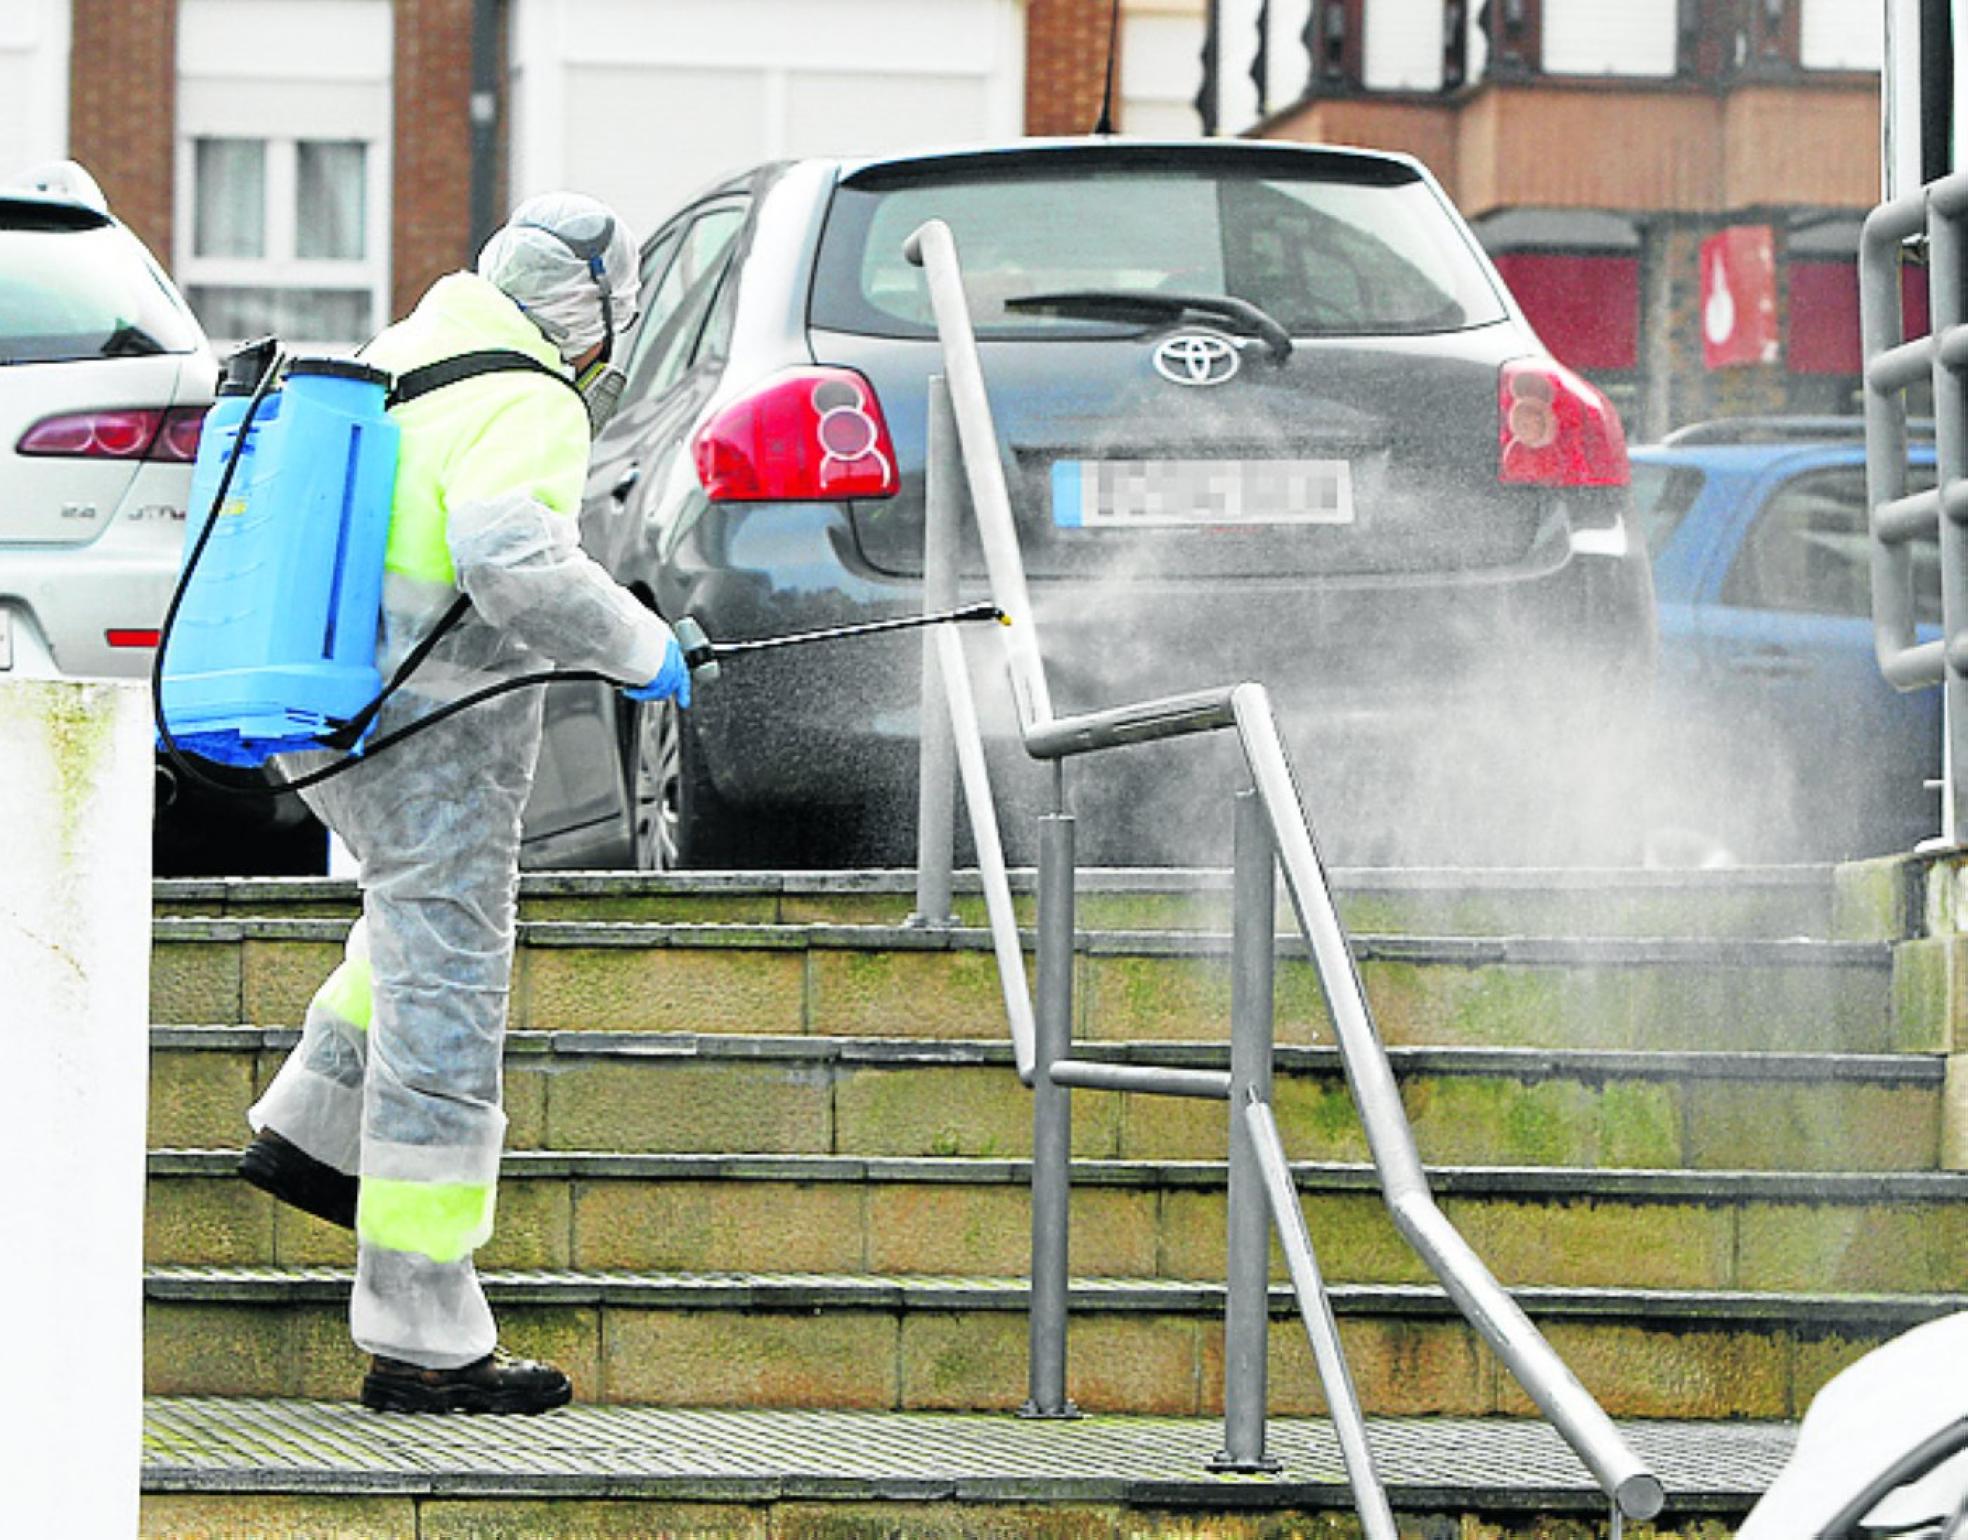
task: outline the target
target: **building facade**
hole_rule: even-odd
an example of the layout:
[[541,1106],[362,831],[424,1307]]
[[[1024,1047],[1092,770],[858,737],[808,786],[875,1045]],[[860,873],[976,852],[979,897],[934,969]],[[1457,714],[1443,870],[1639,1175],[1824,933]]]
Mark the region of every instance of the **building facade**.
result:
[[[1636,436],[1654,436],[1694,419],[1742,413],[1853,411],[1860,372],[1855,257],[1860,220],[1878,200],[1884,5],[1873,0],[1310,0],[1286,16],[1259,5],[1270,71],[1285,57],[1299,74],[1298,94],[1281,102],[1274,89],[1244,131],[1272,138],[1371,145],[1410,152],[1429,165],[1470,220],[1546,343],[1609,390]],[[1217,0],[1215,19],[1241,59],[1259,52],[1245,0]],[[1925,310],[1916,280],[1910,309]]]
[[[434,277],[466,263],[512,202],[534,191],[573,186],[607,199],[643,230],[714,178],[760,159],[1017,136],[1026,127],[1026,0],[107,0],[10,0],[0,11],[0,176],[38,161],[72,155],[94,173],[118,213],[173,272],[211,334],[222,342],[271,331],[298,343],[349,345],[405,312]],[[1030,0],[1036,36],[1071,5]]]
[[[71,154],[95,172],[118,211],[171,268],[217,339],[274,331],[294,341],[348,345],[405,311],[435,275],[464,263],[514,198],[557,185],[593,190],[643,228],[728,169],[771,157],[1091,131],[1108,89],[1116,128],[1139,138],[1231,134],[1391,148],[1420,158],[1471,220],[1546,342],[1612,393],[1636,437],[1736,411],[1848,411],[1857,383],[1855,236],[1878,191],[1883,0],[1123,0],[1109,88],[1110,0],[12,0],[0,10],[0,169]],[[1716,344],[1717,316],[1741,322]]]

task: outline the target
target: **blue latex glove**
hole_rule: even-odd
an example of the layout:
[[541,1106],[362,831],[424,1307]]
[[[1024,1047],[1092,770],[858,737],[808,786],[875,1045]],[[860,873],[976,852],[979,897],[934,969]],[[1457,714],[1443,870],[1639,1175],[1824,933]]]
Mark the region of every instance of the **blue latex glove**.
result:
[[649,682],[640,686],[624,687],[624,694],[638,701],[655,701],[674,698],[680,708],[689,708],[691,701],[691,681],[679,643],[673,638],[669,641],[661,668]]

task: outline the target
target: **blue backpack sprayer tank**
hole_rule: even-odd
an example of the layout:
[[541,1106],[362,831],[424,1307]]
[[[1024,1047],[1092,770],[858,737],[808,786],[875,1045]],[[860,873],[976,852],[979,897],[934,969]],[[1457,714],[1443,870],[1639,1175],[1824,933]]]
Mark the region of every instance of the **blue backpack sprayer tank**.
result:
[[261,393],[229,371],[201,436],[189,497],[203,545],[194,570],[189,560],[163,677],[162,712],[177,745],[207,759],[234,765],[259,765],[275,753],[321,747],[323,735],[354,719],[381,689],[376,642],[399,430],[385,413],[389,375],[352,359],[296,358],[288,364],[278,387]]
[[[372,740],[367,736],[379,710],[471,607],[460,595],[384,683],[376,659],[384,569],[400,430],[389,409],[463,379],[500,370],[535,370],[575,389],[570,380],[527,354],[502,350],[468,353],[411,371],[398,380],[355,359],[278,357],[273,339],[262,339],[229,356],[217,401],[204,424],[189,497],[195,524],[162,631],[152,677],[153,707],[162,748],[181,772],[210,789],[250,796],[276,796],[317,784],[458,712],[513,689],[557,681],[623,682],[593,670],[548,670],[501,681],[437,708],[408,725]],[[674,625],[688,667],[709,681],[721,656],[948,622],[1006,618],[993,605],[980,606],[714,646],[688,616]],[[189,757],[256,771],[275,755],[315,749],[343,750],[343,758],[292,780],[226,779],[195,767]]]

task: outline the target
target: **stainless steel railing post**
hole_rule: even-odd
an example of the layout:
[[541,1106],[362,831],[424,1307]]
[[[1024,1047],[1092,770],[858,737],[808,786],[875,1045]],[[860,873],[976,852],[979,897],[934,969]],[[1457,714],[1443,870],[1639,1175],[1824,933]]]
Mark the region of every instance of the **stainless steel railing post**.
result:
[[1272,1095],[1276,938],[1275,848],[1257,790],[1247,786],[1235,795],[1226,1301],[1225,1326],[1225,1443],[1211,1467],[1245,1472],[1278,1470],[1280,1462],[1266,1457],[1268,1366],[1270,1219],[1263,1174],[1244,1110],[1253,1099],[1268,1103]]
[[1270,1105],[1255,1098],[1238,1110],[1250,1126],[1251,1144],[1260,1164],[1268,1206],[1274,1219],[1303,1322],[1366,1540],[1398,1540],[1397,1528],[1371,1454],[1364,1417],[1341,1344],[1336,1323]]
[[1033,1079],[1032,1230],[1029,1338],[1029,1396],[1021,1415],[1054,1419],[1079,1415],[1066,1393],[1066,1357],[1071,1136],[1071,1089],[1051,1081],[1051,1065],[1070,1054],[1075,936],[1075,819],[1062,811],[1040,819],[1038,866],[1036,1061]]
[[1968,272],[1962,221],[1968,214],[1968,185],[1956,177],[1930,187],[1928,200],[1929,290],[1933,344],[1932,383],[1937,460],[1936,481],[1942,495],[1938,528],[1946,666],[1943,687],[1947,746],[1944,827],[1950,843],[1958,846],[1968,828],[1968,671],[1964,671],[1963,634],[1968,628],[1968,534],[1957,511],[1949,506],[1948,495],[1968,474],[1968,390],[1963,380],[1964,302],[1961,286]]
[[[1959,847],[1968,835],[1968,674],[1968,619],[1962,519],[1968,516],[1968,423],[1961,371],[1968,366],[1968,334],[1962,331],[1963,220],[1968,214],[1968,174],[1957,173],[1875,208],[1864,222],[1858,252],[1875,654],[1885,680],[1899,691],[1943,684],[1942,844]],[[1938,468],[1934,489],[1909,494],[1907,390],[1925,379],[1933,384]],[[1924,232],[1929,239],[1931,327],[1928,336],[1906,340],[1902,274],[1906,243]],[[1915,588],[1915,543],[1936,538],[1941,556],[1943,635],[1922,642]]]
[[[956,749],[936,634],[932,627],[923,633],[917,848],[917,901],[910,925],[940,927],[954,925],[953,896]],[[957,547],[958,489],[962,475],[955,419],[946,381],[940,373],[929,378],[925,502],[923,601],[925,613],[948,611],[957,605]]]

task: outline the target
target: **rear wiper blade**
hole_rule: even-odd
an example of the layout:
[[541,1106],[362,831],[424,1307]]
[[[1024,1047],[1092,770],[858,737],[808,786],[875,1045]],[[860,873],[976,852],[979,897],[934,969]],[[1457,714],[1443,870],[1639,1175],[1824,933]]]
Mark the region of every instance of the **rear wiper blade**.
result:
[[1231,330],[1262,339],[1274,363],[1282,363],[1292,354],[1292,336],[1277,320],[1253,303],[1226,295],[1202,295],[1130,290],[1083,290],[1013,297],[1004,302],[1006,310],[1044,312],[1103,320],[1150,323],[1194,314],[1222,322]]

